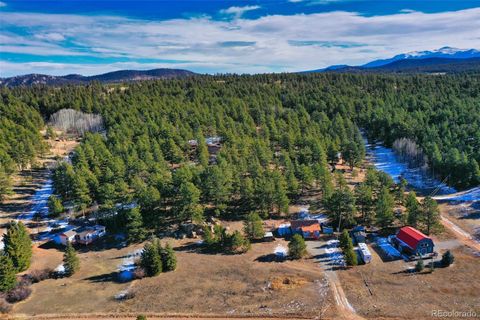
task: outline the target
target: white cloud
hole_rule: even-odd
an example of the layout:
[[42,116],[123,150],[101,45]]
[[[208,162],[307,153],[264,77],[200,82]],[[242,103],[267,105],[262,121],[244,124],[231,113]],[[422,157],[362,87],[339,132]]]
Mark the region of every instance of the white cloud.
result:
[[61,41],[65,40],[65,37],[60,33],[52,32],[54,33],[39,34],[35,35],[35,37],[42,40],[53,41]]
[[[30,63],[24,64],[3,61],[1,69],[1,76],[32,72],[63,73],[78,72],[88,74],[97,73],[119,68],[181,67],[196,71],[249,73],[308,70],[335,64],[361,64],[373,59],[384,58],[400,53],[418,50],[429,50],[447,46],[462,48],[480,48],[480,40],[476,31],[480,29],[480,8],[459,11],[435,13],[407,12],[383,16],[365,16],[350,12],[333,12],[310,14],[264,16],[253,20],[240,18],[229,21],[217,21],[207,17],[158,21],[148,21],[108,16],[90,16],[0,12],[1,27],[0,32],[0,50],[13,53],[26,53],[40,55],[88,55],[106,60],[110,57],[121,57],[133,59],[138,62],[94,64],[52,64],[44,65]],[[69,40],[67,44],[55,41],[56,33]],[[32,36],[12,34],[17,28],[21,28]],[[163,63],[151,63],[153,58],[162,59]],[[50,35],[43,38],[38,35]]]
[[220,10],[220,13],[223,14],[228,15],[232,15],[236,17],[236,18],[240,18],[244,13],[250,11],[260,9],[261,7],[257,5],[249,5],[251,6],[246,6],[240,7],[236,6],[228,7],[230,8]]

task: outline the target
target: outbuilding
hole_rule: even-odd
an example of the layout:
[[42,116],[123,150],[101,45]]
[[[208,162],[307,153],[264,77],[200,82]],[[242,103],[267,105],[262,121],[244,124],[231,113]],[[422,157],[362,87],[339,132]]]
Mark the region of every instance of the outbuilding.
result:
[[397,243],[398,249],[402,252],[415,255],[425,255],[430,254],[434,252],[434,244],[432,239],[413,227],[407,226],[400,229],[397,234],[395,239]]

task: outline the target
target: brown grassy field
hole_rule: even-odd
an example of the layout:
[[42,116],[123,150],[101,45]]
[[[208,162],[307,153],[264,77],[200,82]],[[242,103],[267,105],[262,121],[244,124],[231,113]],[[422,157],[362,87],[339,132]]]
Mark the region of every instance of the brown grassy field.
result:
[[[178,269],[173,272],[161,274],[157,277],[140,279],[127,284],[117,283],[111,279],[111,275],[122,261],[122,257],[140,246],[132,246],[125,248],[100,251],[92,251],[80,254],[81,270],[71,278],[44,281],[33,285],[33,294],[29,299],[14,306],[13,314],[27,316],[43,314],[94,313],[169,313],[212,314],[229,316],[240,315],[295,315],[313,317],[331,314],[332,304],[328,288],[320,268],[310,261],[262,262],[264,256],[272,253],[274,249],[281,241],[254,244],[251,251],[242,255],[211,255],[193,251],[188,239],[180,242],[172,242],[176,248],[178,259]],[[34,261],[37,266],[57,266],[61,260],[61,254],[55,249],[36,249]],[[122,290],[127,290],[136,294],[133,299],[118,302],[113,297]]]
[[[461,245],[452,250],[456,259],[453,265],[447,268],[436,268],[433,273],[423,272],[419,274],[406,272],[407,268],[415,266],[415,262],[407,263],[403,261],[383,262],[376,252],[372,251],[373,259],[371,263],[348,270],[338,272],[340,279],[350,301],[359,314],[367,318],[431,319],[433,310],[456,311],[466,311],[473,310],[480,315],[480,268],[478,267],[479,259],[473,255],[470,249]],[[429,270],[427,261],[425,270]]]

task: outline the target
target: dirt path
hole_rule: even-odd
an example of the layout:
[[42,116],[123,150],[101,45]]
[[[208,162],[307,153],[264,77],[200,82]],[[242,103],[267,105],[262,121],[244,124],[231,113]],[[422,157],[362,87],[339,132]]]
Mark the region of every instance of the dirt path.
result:
[[[179,320],[188,320],[197,319],[208,320],[231,319],[249,319],[253,320],[270,319],[284,320],[307,319],[311,319],[306,317],[293,317],[273,316],[269,315],[263,316],[250,316],[246,315],[242,316],[230,316],[210,314],[209,315],[193,314],[156,314],[146,313],[147,319]],[[120,314],[79,314],[59,315],[51,314],[53,315],[30,316],[24,318],[20,315],[16,315],[16,319],[25,319],[48,320],[62,319],[77,320],[100,320],[105,319],[128,320],[136,319],[137,314],[127,314],[124,313]]]
[[443,214],[441,217],[441,223],[447,228],[453,232],[459,241],[460,241],[467,246],[480,252],[480,243],[474,239],[472,235],[459,227],[446,217]]
[[356,313],[354,307],[350,304],[335,270],[342,265],[339,256],[335,254],[335,247],[325,241],[322,240],[318,241],[307,241],[307,247],[309,252],[313,257],[314,260],[319,263],[324,270],[325,274],[330,286],[337,306],[338,314],[337,318],[342,319],[364,319]]

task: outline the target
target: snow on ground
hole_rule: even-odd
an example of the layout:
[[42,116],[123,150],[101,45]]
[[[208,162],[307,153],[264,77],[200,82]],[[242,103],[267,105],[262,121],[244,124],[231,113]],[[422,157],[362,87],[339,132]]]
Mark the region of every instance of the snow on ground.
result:
[[274,254],[278,257],[283,258],[287,256],[287,249],[283,246],[278,244],[274,251]]
[[345,266],[345,262],[343,254],[339,246],[339,240],[333,239],[335,240],[331,240],[327,241],[327,247],[324,249],[326,254],[328,254],[330,262],[334,265],[341,266]]
[[473,202],[480,201],[480,187],[476,187],[462,192],[451,194],[438,196],[434,197],[434,199],[439,200],[458,201],[465,202]]
[[46,218],[48,215],[48,198],[52,195],[53,191],[53,183],[51,179],[48,179],[41,188],[37,190],[33,196],[32,195],[31,201],[33,204],[29,212],[24,214],[19,215],[18,220],[32,220],[38,212],[42,218]]
[[374,164],[375,168],[384,172],[391,176],[396,183],[398,183],[401,177],[405,178],[411,186],[417,190],[422,191],[425,193],[430,193],[438,188],[437,194],[442,195],[456,193],[455,189],[429,176],[423,172],[421,168],[409,168],[407,164],[401,161],[392,149],[379,145],[373,147],[367,143],[367,158]]
[[138,249],[134,251],[129,253],[123,258],[122,262],[118,267],[118,271],[122,272],[123,271],[133,271],[135,268],[135,260],[139,258],[140,258],[141,255],[143,251],[143,249]]

